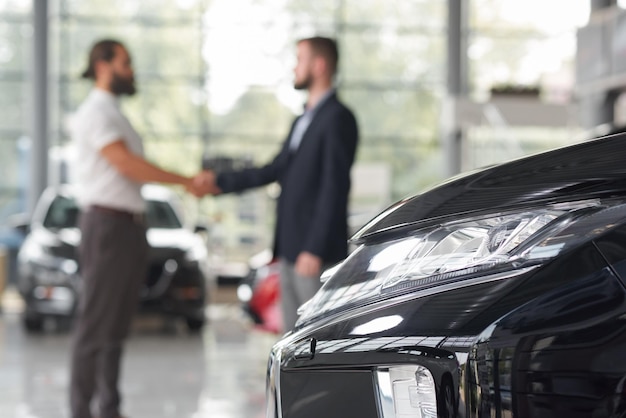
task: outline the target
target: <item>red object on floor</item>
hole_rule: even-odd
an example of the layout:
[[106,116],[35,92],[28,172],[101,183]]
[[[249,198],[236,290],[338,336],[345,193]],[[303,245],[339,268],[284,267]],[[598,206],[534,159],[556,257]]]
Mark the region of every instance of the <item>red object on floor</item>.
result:
[[268,266],[268,274],[257,282],[254,288],[252,297],[249,303],[250,309],[256,313],[261,320],[257,327],[264,330],[276,333],[282,332],[282,317],[280,309],[280,291],[279,274],[277,264],[273,263]]

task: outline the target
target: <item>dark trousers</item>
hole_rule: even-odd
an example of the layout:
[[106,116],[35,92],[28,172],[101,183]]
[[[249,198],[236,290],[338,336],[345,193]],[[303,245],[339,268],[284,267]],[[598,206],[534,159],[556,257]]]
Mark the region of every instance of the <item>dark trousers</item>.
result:
[[146,275],[148,250],[145,226],[128,217],[94,210],[89,210],[81,215],[80,226],[82,236],[79,251],[80,268],[82,280],[74,332],[71,363],[70,402],[72,418],[91,418],[91,402],[93,397],[98,399],[100,418],[115,418],[119,416],[121,399],[118,389],[123,343],[128,334],[133,316],[138,306],[140,289]]

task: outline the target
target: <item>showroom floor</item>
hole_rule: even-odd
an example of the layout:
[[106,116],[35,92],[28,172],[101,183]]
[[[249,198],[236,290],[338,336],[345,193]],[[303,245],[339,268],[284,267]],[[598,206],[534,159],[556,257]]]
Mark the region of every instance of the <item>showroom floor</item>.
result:
[[[163,321],[156,317],[142,317],[137,320],[127,347],[123,368],[122,389],[124,396],[124,414],[130,418],[159,418],[163,417],[190,418],[260,418],[265,416],[264,390],[267,353],[278,336],[261,331],[255,330],[243,316],[236,302],[227,296],[224,301],[213,303],[207,311],[211,322],[199,335],[190,335],[181,324]],[[0,316],[0,418],[69,418],[67,402],[69,347],[70,334],[51,325],[43,335],[28,335],[22,329],[19,318],[20,299],[10,291],[5,293]]]

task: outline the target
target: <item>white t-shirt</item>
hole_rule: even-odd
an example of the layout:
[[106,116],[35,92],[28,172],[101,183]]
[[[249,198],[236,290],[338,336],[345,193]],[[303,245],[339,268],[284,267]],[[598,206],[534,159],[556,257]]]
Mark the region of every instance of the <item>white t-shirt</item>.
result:
[[141,183],[136,182],[124,176],[101,155],[100,150],[107,145],[119,140],[123,140],[130,151],[135,154],[143,156],[143,147],[142,140],[121,111],[117,97],[109,92],[94,88],[73,116],[71,127],[71,136],[77,151],[76,160],[76,180],[78,188],[78,203],[81,207],[85,208],[91,205],[99,205],[134,212],[143,212],[145,208],[145,203],[141,195]]

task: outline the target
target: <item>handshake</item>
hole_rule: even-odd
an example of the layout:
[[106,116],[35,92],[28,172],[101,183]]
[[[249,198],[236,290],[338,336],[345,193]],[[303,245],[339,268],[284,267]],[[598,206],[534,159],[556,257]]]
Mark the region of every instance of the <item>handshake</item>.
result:
[[200,172],[200,173],[193,177],[188,179],[188,180],[185,184],[185,189],[191,194],[197,197],[203,197],[207,195],[207,194],[216,195],[220,194],[221,192],[220,188],[216,185],[216,176],[214,172],[210,170],[204,170]]

